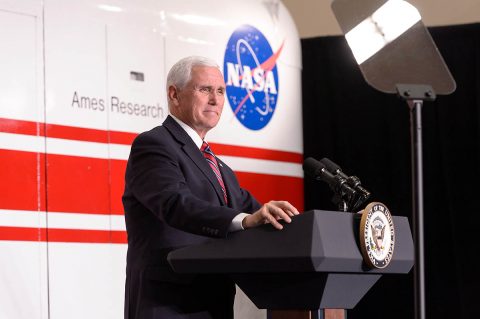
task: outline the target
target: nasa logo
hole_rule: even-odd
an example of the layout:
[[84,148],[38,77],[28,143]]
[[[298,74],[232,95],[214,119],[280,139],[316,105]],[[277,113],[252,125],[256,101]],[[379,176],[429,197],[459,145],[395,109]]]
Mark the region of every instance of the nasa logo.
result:
[[226,92],[229,103],[237,119],[246,127],[252,130],[259,130],[263,128],[268,124],[272,117],[276,107],[278,95],[278,73],[276,63],[282,49],[283,45],[274,54],[270,45],[264,35],[257,29],[249,25],[243,25],[234,31],[229,40],[226,48],[224,62],[224,74],[226,85]]

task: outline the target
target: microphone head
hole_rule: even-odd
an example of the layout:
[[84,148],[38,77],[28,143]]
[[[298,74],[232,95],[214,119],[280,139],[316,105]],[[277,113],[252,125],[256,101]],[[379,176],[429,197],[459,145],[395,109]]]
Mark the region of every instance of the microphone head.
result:
[[321,175],[321,171],[325,168],[325,165],[319,161],[311,157],[305,159],[303,165],[303,169],[306,175],[307,176],[316,179]]
[[341,171],[341,168],[336,164],[329,159],[328,158],[324,158],[320,161],[324,164],[328,171],[333,172],[337,172]]

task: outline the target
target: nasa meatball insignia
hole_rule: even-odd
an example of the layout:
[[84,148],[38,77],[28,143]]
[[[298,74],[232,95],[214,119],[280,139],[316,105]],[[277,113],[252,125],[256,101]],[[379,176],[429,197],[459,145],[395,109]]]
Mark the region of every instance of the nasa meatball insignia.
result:
[[277,66],[277,62],[283,47],[283,43],[274,53],[264,34],[254,27],[249,25],[243,25],[232,33],[226,47],[224,61],[224,76],[226,84],[226,96],[233,112],[238,121],[247,128],[251,130],[259,130],[263,128],[270,122],[277,105],[279,90],[279,83]]

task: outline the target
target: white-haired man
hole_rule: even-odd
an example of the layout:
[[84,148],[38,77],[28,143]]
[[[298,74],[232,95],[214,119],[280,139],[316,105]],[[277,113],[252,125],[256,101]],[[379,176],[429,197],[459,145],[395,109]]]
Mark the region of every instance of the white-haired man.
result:
[[193,56],[182,59],[171,68],[167,77],[167,95],[170,114],[163,124],[139,135],[133,143],[126,170],[125,187],[123,198],[128,238],[127,266],[125,300],[125,319],[187,318],[206,319],[233,319],[234,283],[226,276],[184,276],[174,273],[167,263],[166,256],[172,250],[183,246],[202,243],[214,237],[226,237],[228,233],[269,223],[277,229],[282,229],[279,219],[290,222],[291,217],[298,214],[298,210],[286,201],[273,201],[262,205],[246,190],[240,187],[233,171],[224,163],[214,156],[205,140],[206,133],[216,126],[221,116],[225,97],[225,82],[217,63],[206,58]]

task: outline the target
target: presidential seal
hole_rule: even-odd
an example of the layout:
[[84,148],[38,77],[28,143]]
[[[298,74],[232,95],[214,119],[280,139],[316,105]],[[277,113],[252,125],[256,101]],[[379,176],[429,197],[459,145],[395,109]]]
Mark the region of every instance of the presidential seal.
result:
[[382,203],[378,202],[372,202],[362,211],[362,215],[360,223],[360,241],[363,258],[367,265],[373,268],[383,268],[387,267],[391,260],[393,254],[395,241],[395,234],[393,220],[388,208]]

